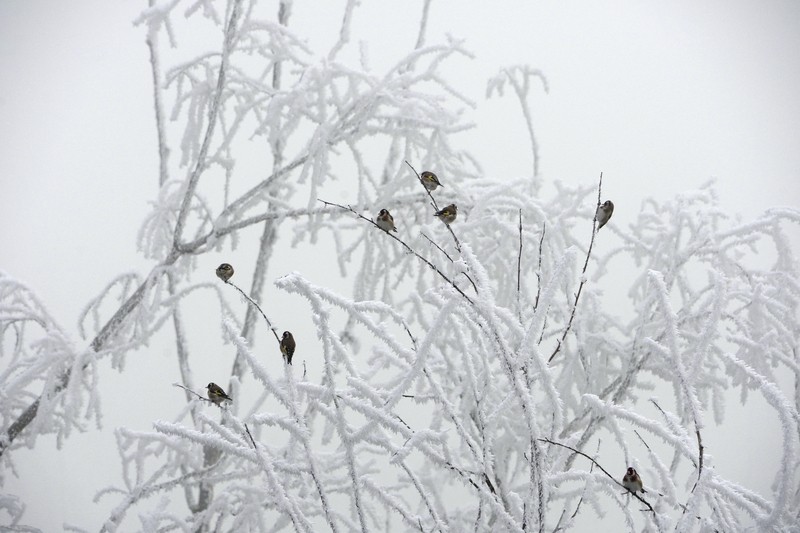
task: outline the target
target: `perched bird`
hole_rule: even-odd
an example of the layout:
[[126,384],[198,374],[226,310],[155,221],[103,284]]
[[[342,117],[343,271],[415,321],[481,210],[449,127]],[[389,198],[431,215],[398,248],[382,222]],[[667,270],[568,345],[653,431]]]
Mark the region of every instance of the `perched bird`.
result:
[[226,263],[222,263],[217,267],[216,272],[217,277],[221,279],[223,282],[227,283],[234,273],[234,269],[230,264]]
[[295,351],[296,345],[295,341],[292,334],[288,331],[284,331],[282,338],[280,342],[280,349],[285,361],[290,365],[292,364],[292,358]]
[[614,204],[610,200],[606,200],[603,204],[598,207],[596,213],[596,219],[598,223],[598,230],[602,228],[610,219],[613,213],[614,208]]
[[207,395],[210,400],[217,405],[220,405],[224,400],[231,401],[233,399],[229,397],[221,387],[212,382],[211,382],[206,386],[207,391]]
[[377,223],[378,227],[387,232],[392,231],[397,232],[392,215],[385,209],[381,209],[377,217]]
[[435,190],[440,186],[444,187],[439,181],[437,176],[433,172],[427,171],[423,171],[420,176],[422,182],[424,186],[427,190],[431,192]]
[[454,204],[450,204],[444,208],[434,214],[434,216],[438,217],[441,221],[449,225],[454,222],[457,216],[457,206]]
[[641,479],[634,468],[628,467],[622,483],[625,488],[634,493],[640,492],[645,493],[645,489],[643,488],[643,484]]

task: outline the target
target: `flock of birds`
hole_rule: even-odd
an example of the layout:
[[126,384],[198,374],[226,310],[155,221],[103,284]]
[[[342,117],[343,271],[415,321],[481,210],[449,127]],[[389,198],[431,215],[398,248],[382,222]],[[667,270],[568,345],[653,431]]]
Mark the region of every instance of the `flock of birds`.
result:
[[[597,208],[596,215],[596,219],[598,223],[598,230],[604,226],[609,220],[613,214],[614,206],[613,202],[607,200]],[[392,231],[397,232],[393,218],[389,211],[384,208],[379,211],[376,223],[379,228],[387,232]],[[451,204],[434,213],[434,216],[438,218],[443,222],[448,225],[452,224],[456,219],[458,210],[456,204]],[[439,187],[443,187],[438,178],[433,172],[425,171],[420,174],[420,180],[428,192],[432,192]]]
[[[436,174],[430,171],[423,171],[419,176],[421,183],[429,193],[435,191],[439,186],[444,187],[440,182]],[[387,209],[381,209],[377,217],[376,224],[379,228],[387,232],[392,231],[397,232],[392,216]],[[457,215],[457,204],[451,204],[435,212],[434,216],[438,218],[443,222],[448,225],[452,224],[456,219]]]
[[[622,482],[623,487],[632,493],[645,492],[641,478],[633,467],[628,467]],[[295,340],[291,332],[285,330],[279,343],[281,353],[285,362],[291,365],[296,346]],[[211,382],[206,386],[208,399],[217,406],[226,401],[233,401],[219,385]],[[597,208],[595,216],[599,230],[610,220],[614,210],[614,203],[607,200]],[[397,232],[393,217],[388,210],[384,208],[379,211],[375,224],[381,229],[387,232],[392,231]],[[419,176],[421,183],[429,193],[435,191],[439,186],[443,187],[435,173],[428,171],[423,171]],[[456,204],[451,204],[433,214],[448,226],[456,220],[458,211]],[[222,263],[216,270],[217,277],[227,284],[235,272],[233,268],[229,263]]]

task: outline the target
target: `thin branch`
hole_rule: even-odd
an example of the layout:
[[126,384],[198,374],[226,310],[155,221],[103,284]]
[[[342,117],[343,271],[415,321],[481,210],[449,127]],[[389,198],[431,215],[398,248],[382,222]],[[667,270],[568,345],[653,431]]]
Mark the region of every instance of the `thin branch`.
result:
[[441,248],[438,244],[427,236],[424,232],[420,232],[420,233],[428,242],[434,246],[435,246],[452,264],[453,260],[446,251]]
[[183,230],[198,183],[200,176],[206,168],[207,163],[206,159],[216,124],[225,83],[228,64],[236,31],[236,23],[239,16],[242,0],[236,0],[233,4],[230,17],[226,26],[223,47],[214,96],[208,111],[208,123],[202,144],[193,170],[190,176],[178,215],[173,238],[173,249],[181,252],[185,251],[181,241]]
[[[588,485],[584,487],[584,489],[574,511],[568,520],[572,521],[577,515],[584,499]],[[553,530],[554,533],[562,529],[561,524],[566,515],[567,509],[566,505],[562,511],[562,512],[556,525]],[[600,438],[598,440],[595,455],[599,453],[601,442]],[[592,463],[590,467],[590,474],[593,473],[594,463]]]
[[546,222],[543,222],[542,228],[542,232],[540,237],[538,251],[538,265],[536,274],[537,280],[537,292],[534,305],[533,310],[536,311],[538,307],[541,292],[542,278],[542,258],[543,242],[545,237],[546,231]]
[[461,289],[436,266],[413,249],[402,240],[393,234],[382,229],[372,220],[362,215],[356,211],[350,206],[345,206],[320,199],[317,200],[328,206],[334,206],[350,212],[354,214],[363,220],[371,224],[390,237],[399,243],[410,253],[411,253],[426,264],[453,287],[456,291],[470,303],[474,303]]
[[539,148],[534,131],[532,118],[530,111],[530,107],[526,98],[529,92],[529,77],[534,76],[539,78],[546,93],[549,92],[547,80],[539,69],[533,70],[527,67],[516,67],[512,69],[521,71],[523,79],[522,83],[514,77],[509,69],[503,70],[512,86],[518,98],[522,110],[529,136],[531,147],[533,160],[532,162],[533,178],[537,177],[539,173]]
[[[548,360],[548,365],[558,353],[568,334],[571,329],[577,308],[582,289],[586,282],[586,272],[591,254],[597,231],[596,224],[597,220],[595,211],[595,215],[593,219],[593,229],[590,244],[586,256],[584,265],[582,271],[580,284],[573,303],[570,317],[567,325],[553,352]],[[597,208],[600,204],[602,184],[602,179],[603,175],[601,171],[598,187],[598,199]]]
[[225,283],[233,287],[250,303],[258,310],[266,322],[279,344],[280,340],[276,330],[259,305],[251,298],[240,288],[229,280],[225,282]]
[[437,213],[440,210],[436,201],[431,192],[425,185],[420,175],[412,165],[405,159],[406,166],[407,164],[415,174],[419,182],[423,189],[429,197],[431,201],[431,204]]
[[423,6],[422,14],[419,26],[419,31],[417,39],[415,46],[415,49],[420,49],[424,45],[425,39],[425,34],[427,27],[428,20],[428,16],[430,8],[431,0],[425,0]]
[[[688,458],[692,463],[695,468],[698,468],[698,477],[693,486],[689,494],[693,494],[699,482],[703,467],[703,454],[704,447],[702,443],[702,439],[698,428],[696,430],[696,434],[698,442],[699,451],[698,462],[693,461],[690,456]],[[667,419],[667,414],[664,410],[655,400],[651,399],[650,401],[662,414]],[[677,502],[675,503],[682,508],[684,514],[688,513],[688,506]],[[637,435],[644,444],[649,451],[650,448],[641,436]],[[702,519],[698,516],[694,517],[698,519]],[[658,493],[662,498],[663,494]]]
[[[429,243],[433,245],[444,254],[451,263],[455,261],[436,243],[426,235],[422,231],[420,233]],[[476,285],[470,276],[466,272],[462,271],[460,273],[464,275],[468,279],[477,295],[478,290]]]
[[203,396],[190,388],[178,383],[172,383],[173,386],[178,387],[183,389],[188,393],[195,396],[202,401],[208,402],[211,403],[216,403],[211,400]]
[[595,465],[610,479],[616,484],[622,488],[625,492],[629,492],[648,507],[649,511],[655,513],[655,512],[650,503],[636,493],[629,491],[613,476],[593,458],[583,452],[564,444],[544,438],[538,438],[537,440],[568,449],[579,455],[583,456]]
[[[191,372],[188,360],[188,352],[185,340],[185,331],[180,310],[180,306],[177,301],[172,311],[173,326],[175,333],[176,352],[179,365],[179,371],[183,382],[191,384]],[[167,272],[168,286],[168,290],[170,297],[175,297],[176,293],[174,274],[171,272]],[[193,410],[191,414],[193,422],[197,425],[197,421]],[[191,398],[187,393],[187,401]]]
[[[276,228],[277,224],[274,220],[265,221],[260,241],[258,254],[252,280],[250,292],[254,297],[248,299],[254,302],[256,298],[261,299],[265,280],[268,263],[276,238]],[[261,310],[258,305],[248,306],[240,336],[251,341],[252,331],[256,320],[255,309]],[[230,375],[240,381],[244,371],[241,353],[237,351]],[[275,330],[271,328],[276,336]],[[229,382],[229,386],[234,385]],[[266,319],[263,312],[262,316]]]
[[[634,430],[634,432],[643,444],[648,450],[648,451],[652,452],[651,448],[637,430]],[[678,502],[675,502],[678,506],[682,508],[684,514],[688,511],[688,507],[685,505]],[[651,401],[666,417],[666,414],[663,410],[655,401],[651,400]],[[648,492],[652,492],[658,495],[662,497],[665,495],[652,489],[649,489]],[[695,519],[702,520],[703,519],[699,516],[695,515]],[[692,463],[697,466],[693,460]],[[691,491],[694,492],[694,486]],[[696,481],[695,486],[696,488],[697,483]],[[714,532],[719,531],[715,529]]]
[[633,431],[640,440],[644,446],[645,446],[648,451],[652,451],[648,444],[647,443],[644,439],[639,433],[638,430],[634,429]]
[[[583,501],[585,492],[581,496],[575,510],[571,516],[570,519],[574,519],[578,513],[580,508]],[[600,449],[601,441],[599,438],[597,444],[596,454],[598,454]],[[593,463],[590,467],[590,473],[592,473],[595,465]]]
[[[274,247],[279,220],[265,220],[259,245],[259,250],[253,275],[250,292],[253,296],[253,301],[262,297],[268,263]],[[243,327],[240,334],[242,338],[251,340],[252,332],[256,318],[253,309],[261,309],[256,305],[247,308]],[[237,350],[231,372],[232,377],[229,382],[232,390],[234,381],[240,382],[244,369],[243,359],[241,352]],[[278,136],[271,144],[273,159],[273,170],[279,168],[283,161],[283,140]],[[281,82],[283,61],[278,59],[273,65],[272,80],[272,89],[278,91],[281,87]],[[280,0],[278,8],[278,23],[285,28],[288,24],[288,18],[291,10],[287,4],[287,0]],[[267,206],[267,212],[275,210],[274,203],[269,202]],[[281,118],[277,117],[277,126],[280,127]],[[272,327],[273,333],[277,338],[277,334]]]
[[[435,210],[435,213],[439,211],[438,205],[431,192],[424,184],[420,175],[412,165],[406,160],[405,162],[414,172],[418,180],[428,195]],[[445,224],[446,228],[450,233],[454,240],[456,247],[460,254],[461,250],[460,242],[452,229],[449,224]]]
[[[153,102],[154,104],[159,155],[159,187],[163,186],[168,179],[167,161],[169,153],[169,149],[166,143],[166,137],[164,125],[164,118],[163,104],[161,96],[162,81],[160,75],[160,69],[158,51],[158,32],[153,28],[149,28],[148,35],[146,41],[150,55],[150,63],[152,76],[153,92]],[[155,0],[150,0],[149,5],[153,6]]]
[[519,243],[517,267],[517,300],[518,318],[521,323],[522,321],[522,316],[520,300],[521,282],[521,264],[523,248],[522,218],[522,210],[520,207],[519,212]]
[[250,440],[251,444],[252,444],[254,449],[257,450],[257,446],[255,441],[246,423],[243,423],[244,427],[245,427],[246,433]]
[[704,448],[700,431],[695,420],[696,435],[698,446],[698,470],[697,479],[694,484],[690,492],[690,493],[694,493],[699,481],[702,474],[704,462]]

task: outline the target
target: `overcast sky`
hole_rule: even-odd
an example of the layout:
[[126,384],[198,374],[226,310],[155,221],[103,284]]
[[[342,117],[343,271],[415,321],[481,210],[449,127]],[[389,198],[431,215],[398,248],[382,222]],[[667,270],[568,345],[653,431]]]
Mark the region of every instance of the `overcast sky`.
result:
[[[616,200],[615,223],[631,223],[644,197],[670,197],[715,177],[723,206],[748,218],[771,206],[800,205],[800,2],[791,1],[737,1],[485,2],[466,8],[464,1],[433,1],[427,41],[434,44],[446,33],[463,40],[476,57],[447,72],[464,81],[464,92],[478,104],[476,130],[462,139],[490,177],[524,175],[531,166],[526,134],[512,98],[484,100],[486,80],[507,65],[526,64],[541,69],[548,79],[551,92],[535,91],[530,101],[540,148],[543,179],[576,184],[593,183],[603,170],[606,195]],[[148,58],[143,29],[131,23],[147,2],[0,0],[0,268],[34,288],[64,329],[73,333],[78,312],[113,276],[132,269],[146,274],[149,264],[137,254],[134,238],[157,188],[157,159]],[[96,490],[68,490],[70,476],[80,476],[87,466],[72,468],[51,442],[41,441],[32,455],[19,452],[22,480],[9,481],[3,490],[25,495],[31,511],[27,521],[53,532],[66,520],[86,527],[86,504]],[[413,46],[420,3],[407,1],[365,2],[357,17],[374,21],[364,39],[386,39],[387,28],[398,53]],[[297,1],[291,23],[316,29],[312,43],[323,54],[338,28],[341,10],[338,4],[328,12],[315,1]],[[373,69],[394,62],[393,48],[385,43],[372,49]],[[53,483],[27,483],[33,465],[53,475]],[[117,463],[114,450],[93,462],[112,470]],[[125,422],[109,414],[105,430]]]

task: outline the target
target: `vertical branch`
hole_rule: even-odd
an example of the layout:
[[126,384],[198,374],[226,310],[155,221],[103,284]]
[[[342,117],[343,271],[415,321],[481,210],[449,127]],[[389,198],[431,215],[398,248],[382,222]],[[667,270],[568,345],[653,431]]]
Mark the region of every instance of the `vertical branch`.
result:
[[[595,211],[592,235],[590,243],[582,270],[581,279],[572,307],[570,317],[567,325],[553,352],[548,360],[548,365],[560,350],[572,326],[582,289],[586,282],[586,273],[597,231],[596,224],[597,220]],[[597,206],[599,207],[600,203],[602,184],[602,179],[603,175],[601,171],[598,187],[598,201]]]
[[[323,335],[323,350],[325,378],[334,407],[337,430],[346,454],[348,471],[350,479],[353,498],[353,503],[362,533],[369,531],[366,522],[365,510],[362,500],[359,478],[357,473],[354,446],[344,413],[335,389],[335,381],[333,373],[333,362],[331,358],[331,347],[330,339],[327,335]],[[314,313],[314,319],[321,334],[328,328],[327,323],[327,316],[323,317],[320,313]],[[316,296],[309,293],[308,297],[317,300],[313,302],[315,307],[321,305]]]
[[666,284],[661,274],[651,271],[650,276],[652,282],[657,288],[657,294],[659,303],[666,321],[666,332],[667,350],[661,350],[666,359],[667,354],[672,360],[667,362],[672,365],[680,387],[683,391],[694,426],[698,445],[698,469],[697,478],[690,492],[693,496],[702,475],[704,457],[704,448],[700,431],[701,427],[699,420],[700,406],[694,388],[690,382],[691,373],[686,371],[678,347],[678,340],[675,334],[678,330],[677,317],[670,307]]
[[546,231],[546,222],[543,222],[542,231],[539,242],[538,253],[538,265],[536,273],[537,279],[537,292],[536,296],[533,310],[536,311],[538,307],[541,293],[542,269],[542,258],[543,242],[545,237]]
[[208,114],[208,123],[202,144],[193,170],[190,176],[178,215],[173,238],[173,248],[177,251],[184,251],[184,247],[181,243],[181,239],[189,209],[202,173],[205,169],[207,156],[219,113],[229,59],[231,53],[236,32],[236,23],[239,17],[242,0],[234,0],[231,14],[226,26],[223,47],[215,92]]
[[[271,148],[273,156],[273,172],[277,172],[283,164],[283,150],[284,142],[282,136],[276,136]],[[279,5],[278,16],[278,23],[282,26],[287,27],[291,8],[291,3],[286,0],[281,0]],[[272,87],[277,92],[281,87],[283,62],[280,60],[276,60],[273,66]],[[276,127],[280,129],[281,123],[280,116],[276,118]]]
[[[546,232],[546,221],[543,221],[542,227],[542,231],[539,242],[538,251],[538,264],[536,273],[537,281],[537,290],[533,310],[535,314],[537,311],[541,295],[542,281],[542,259],[543,243]],[[541,330],[540,335],[537,341],[537,345],[541,344],[547,325],[547,314],[545,314]]]
[[[539,148],[534,131],[532,118],[529,105],[527,99],[530,89],[530,78],[535,77],[540,80],[546,93],[548,93],[549,89],[547,80],[540,70],[531,68],[526,66],[517,66],[515,67],[503,69],[498,78],[505,77],[511,84],[519,101],[528,132],[532,153],[532,178],[538,177],[539,173]],[[514,76],[515,72],[521,73],[521,81]],[[498,83],[502,87],[502,80]]]
[[545,524],[545,520],[544,513],[545,509],[544,494],[544,488],[542,466],[543,464],[541,452],[535,438],[532,434],[530,443],[532,456],[531,467],[531,484],[536,486],[537,498],[537,522],[539,526],[539,532],[543,533]]
[[[164,128],[164,115],[161,89],[162,85],[160,70],[160,65],[158,51],[158,34],[154,27],[151,26],[148,31],[148,35],[146,41],[149,51],[153,88],[153,94],[159,155],[159,187],[164,185],[168,178],[167,162],[169,151],[166,141],[166,134]],[[156,0],[150,0],[149,4],[152,8]]]
[[517,292],[516,294],[517,300],[518,318],[521,324],[522,321],[522,317],[520,300],[521,282],[521,263],[523,247],[522,220],[522,210],[520,207],[519,212],[519,243],[517,267]]
[[[245,319],[241,334],[243,338],[250,340],[254,323],[256,318],[254,309],[261,310],[254,300],[261,300],[268,264],[276,239],[276,227],[279,222],[269,218],[264,223],[250,291],[252,298],[248,298],[254,305],[247,308]],[[283,147],[284,143],[281,136],[276,136],[271,148],[273,159],[273,173],[277,172],[283,163]],[[278,10],[278,23],[282,26],[287,26],[291,8],[290,4],[285,0],[281,0]],[[273,65],[272,86],[276,91],[280,89],[282,76],[282,61],[276,60]],[[232,378],[240,381],[244,370],[241,354],[237,351],[231,373]],[[269,325],[278,342],[280,342],[276,330]],[[267,208],[268,211],[273,211],[275,206],[270,202]],[[280,117],[278,117],[276,127],[280,128]],[[268,324],[265,313],[261,312]]]
[[357,0],[347,0],[339,32],[339,38],[328,54],[328,60],[333,61],[338,54],[338,53],[350,39],[350,31],[352,18],[354,9],[358,4]]
[[[146,43],[149,51],[153,90],[153,101],[155,114],[159,159],[159,188],[163,186],[169,178],[167,163],[169,154],[164,123],[164,114],[162,96],[162,83],[158,44],[158,33],[153,25],[149,27]],[[180,310],[180,303],[176,302],[171,314],[175,335],[176,351],[181,382],[190,388],[194,386],[188,359],[188,351],[184,326]],[[205,482],[200,482],[197,502],[191,502],[191,490],[186,486],[185,495],[189,509],[195,512],[206,508],[209,497],[209,489]],[[220,455],[204,446],[204,466],[208,468],[216,464]],[[172,272],[167,272],[168,292],[171,298],[177,293],[175,277]],[[194,425],[198,425],[196,410],[191,408],[190,415]],[[192,393],[185,389],[186,401],[191,401]],[[155,0],[149,0],[149,6],[154,7]]]
[[[193,386],[193,382],[190,368],[188,362],[188,353],[186,343],[185,332],[180,310],[180,303],[176,302],[172,311],[173,326],[175,333],[176,350],[178,359],[179,370],[181,377],[181,382],[187,386],[190,390]],[[171,272],[167,274],[168,278],[168,290],[170,297],[175,297],[176,291],[174,275]],[[192,395],[187,389],[186,394],[187,403],[192,399]],[[192,418],[195,424],[197,423],[194,410],[191,411]]]
[[419,26],[419,30],[417,40],[415,45],[415,49],[420,49],[424,45],[425,39],[425,35],[427,28],[428,18],[431,2],[431,0],[424,0],[422,14]]
[[297,399],[297,388],[293,372],[293,365],[284,364],[284,370],[286,375],[288,407],[291,415],[300,430],[297,435],[301,442],[306,455],[309,473],[319,496],[324,515],[332,532],[337,533],[338,532],[330,506],[329,499],[322,483],[318,465],[314,455],[314,449],[309,437],[311,431],[301,413],[301,409]]

